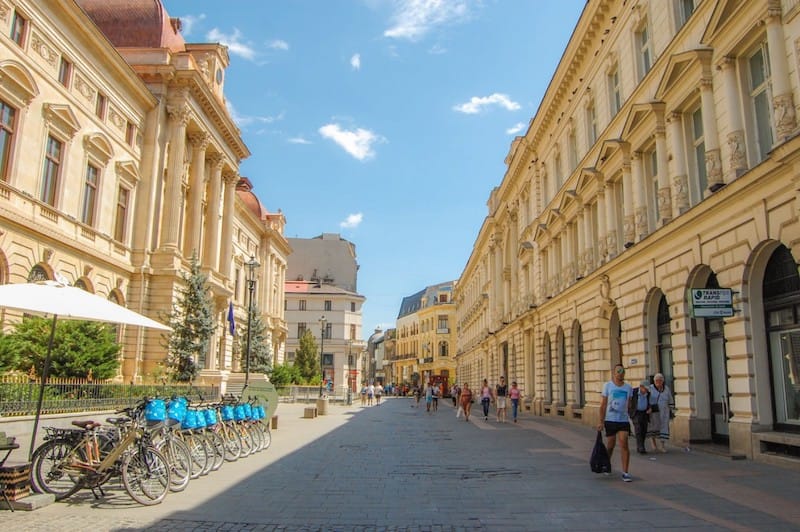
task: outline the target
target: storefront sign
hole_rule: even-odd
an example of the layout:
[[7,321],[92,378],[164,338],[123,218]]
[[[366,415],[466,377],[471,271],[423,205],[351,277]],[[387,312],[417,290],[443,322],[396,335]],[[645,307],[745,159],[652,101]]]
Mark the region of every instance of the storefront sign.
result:
[[689,301],[692,318],[705,318],[732,317],[734,313],[731,289],[689,289]]

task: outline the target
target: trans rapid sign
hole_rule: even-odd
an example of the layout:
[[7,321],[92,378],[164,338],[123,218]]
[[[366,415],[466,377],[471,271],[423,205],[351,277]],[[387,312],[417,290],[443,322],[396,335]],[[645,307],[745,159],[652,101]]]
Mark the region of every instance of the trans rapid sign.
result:
[[695,318],[707,318],[730,317],[734,314],[731,289],[689,289],[689,301],[691,309],[691,316]]

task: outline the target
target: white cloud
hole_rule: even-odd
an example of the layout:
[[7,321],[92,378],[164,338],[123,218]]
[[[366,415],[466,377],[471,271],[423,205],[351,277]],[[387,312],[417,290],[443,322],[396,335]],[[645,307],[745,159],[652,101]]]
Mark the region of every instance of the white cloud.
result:
[[232,119],[240,128],[244,128],[255,123],[264,124],[270,124],[283,119],[283,112],[276,116],[243,115],[239,113],[230,100],[226,100],[226,104],[229,113]]
[[518,123],[513,126],[514,127],[509,128],[506,130],[506,134],[513,135],[514,135],[518,133],[524,129],[526,124],[522,122],[518,122]]
[[385,37],[403,39],[414,41],[418,40],[434,28],[442,25],[464,21],[469,18],[470,13],[467,0],[396,0],[395,4],[396,8],[392,16],[392,26],[383,32]]
[[339,224],[341,228],[351,229],[356,228],[360,225],[363,219],[363,213],[356,213],[354,214],[349,214],[346,219]]
[[453,110],[467,114],[476,114],[482,111],[486,107],[490,105],[498,105],[508,110],[514,111],[520,109],[520,104],[509,99],[506,94],[498,93],[494,93],[489,96],[481,97],[472,97],[469,102],[453,106]]
[[218,28],[214,28],[205,35],[212,42],[218,42],[228,47],[230,53],[251,61],[256,58],[256,52],[251,46],[241,41],[242,35],[238,29],[234,28],[233,34],[228,35],[223,33]]
[[181,34],[185,37],[189,36],[192,32],[195,25],[206,18],[205,14],[196,15],[188,15],[180,17],[179,18],[181,22]]
[[371,131],[362,128],[358,128],[354,130],[346,130],[341,128],[339,124],[327,124],[319,128],[319,133],[325,138],[332,140],[341,147],[348,153],[355,158],[362,161],[374,157],[375,153],[373,149],[373,144],[384,140],[382,137]]
[[275,49],[278,50],[289,50],[289,44],[285,41],[278,39],[272,41],[268,44],[269,48]]
[[447,53],[447,49],[442,46],[439,44],[434,44],[428,51],[429,54],[434,55],[441,55]]
[[360,70],[361,66],[361,61],[360,54],[357,53],[352,56],[350,60],[350,64],[353,70]]
[[311,142],[306,139],[302,137],[292,137],[288,139],[288,142],[294,144],[301,144],[305,145],[312,144]]

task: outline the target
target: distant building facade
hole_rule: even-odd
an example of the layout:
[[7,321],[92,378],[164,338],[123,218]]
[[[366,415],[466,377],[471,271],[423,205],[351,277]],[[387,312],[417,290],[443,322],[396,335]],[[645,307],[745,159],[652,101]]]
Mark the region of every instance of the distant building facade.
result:
[[[632,1],[602,0],[587,3],[527,133],[513,141],[506,160],[507,172],[488,198],[488,211],[456,290],[459,376],[473,384],[502,375],[518,381],[533,412],[596,425],[601,388],[617,362],[626,365],[631,383],[660,372],[674,391],[677,410],[672,425],[673,442],[720,441],[734,454],[762,459],[796,456],[800,447],[800,281],[800,204],[798,200],[800,148],[796,110],[800,101],[797,44],[800,40],[800,2],[772,0]],[[711,314],[693,305],[696,290],[720,290],[733,301]]]
[[310,239],[292,238],[287,240],[293,251],[288,257],[287,278],[285,285],[285,312],[288,328],[286,347],[286,357],[279,362],[292,363],[301,338],[307,329],[312,332],[320,348],[324,348],[321,358],[322,367],[326,380],[338,389],[346,387],[353,391],[357,390],[365,376],[359,365],[360,355],[366,344],[362,338],[362,307],[366,298],[356,292],[358,267],[355,245],[336,234],[327,233]]
[[[227,48],[215,43],[187,44],[179,34],[180,22],[170,17],[159,0],[87,0],[56,2],[1,0],[0,9],[0,275],[2,284],[60,278],[157,320],[170,311],[190,259],[195,254],[208,278],[217,326],[209,350],[198,358],[202,382],[221,384],[241,368],[241,354],[227,331],[227,312],[231,301],[239,323],[247,317],[240,272],[251,255],[260,262],[256,298],[263,315],[273,353],[282,353],[286,335],[282,304],[288,244],[283,234],[284,215],[265,212],[248,182],[240,187],[239,163],[250,154],[224,104],[224,82],[228,59]],[[119,331],[122,348],[119,378],[127,382],[147,381],[161,371],[166,355],[160,332],[126,326]],[[5,312],[5,327],[20,318]]]

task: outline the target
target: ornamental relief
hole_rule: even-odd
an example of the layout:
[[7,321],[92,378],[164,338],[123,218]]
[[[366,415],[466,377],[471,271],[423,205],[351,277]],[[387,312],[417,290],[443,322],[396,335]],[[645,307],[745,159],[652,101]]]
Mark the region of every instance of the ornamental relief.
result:
[[111,108],[108,114],[109,120],[118,130],[123,130],[126,123],[126,121],[115,108]]
[[9,5],[2,1],[0,1],[0,20],[7,22],[10,9]]
[[52,66],[56,64],[59,54],[54,51],[47,43],[45,43],[41,36],[34,32],[31,38],[31,46],[46,62]]
[[84,78],[79,75],[75,75],[75,88],[86,100],[90,101],[94,100],[95,91]]

